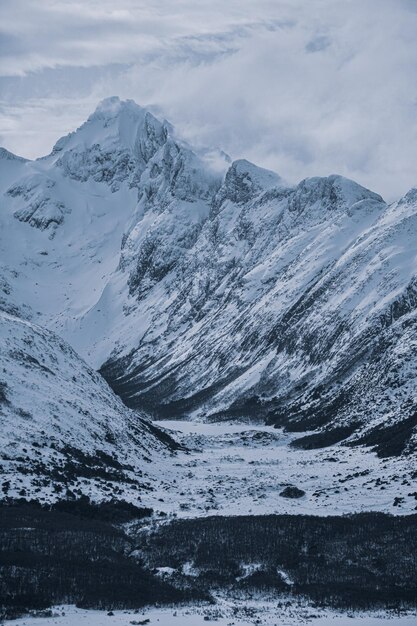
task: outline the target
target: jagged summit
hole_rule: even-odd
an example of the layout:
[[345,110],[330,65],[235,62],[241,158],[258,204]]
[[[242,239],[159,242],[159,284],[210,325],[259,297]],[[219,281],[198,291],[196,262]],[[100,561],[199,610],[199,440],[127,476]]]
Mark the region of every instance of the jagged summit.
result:
[[230,174],[241,175],[249,177],[250,179],[259,183],[259,187],[267,188],[278,184],[282,179],[273,171],[260,167],[253,163],[245,159],[239,159],[232,162],[229,171]]
[[138,179],[149,161],[166,142],[168,135],[168,127],[159,121],[148,111],[130,100],[121,102],[118,98],[110,98],[101,102],[87,121],[74,132],[62,138],[56,143],[50,156],[68,177],[85,180],[91,177],[98,181],[104,181],[113,185],[113,190],[117,190],[121,181],[128,178],[133,185]]
[[135,157],[151,158],[145,151],[150,147],[146,145],[153,141],[158,145],[162,145],[166,139],[168,131],[167,126],[162,123],[147,110],[138,105],[132,100],[121,101],[118,97],[111,97],[100,102],[95,110],[84,123],[75,131],[61,138],[55,145],[53,149],[53,154],[75,149],[79,151],[98,145],[103,149],[107,148],[127,150]]
[[384,202],[380,195],[366,188],[352,180],[337,174],[333,174],[326,177],[312,177],[304,179],[297,185],[295,199],[302,197],[311,201],[320,201],[327,208],[349,208],[362,201],[379,203]]
[[137,104],[133,99],[122,100],[117,96],[109,96],[109,97],[102,99],[98,104],[94,112],[89,117],[90,120],[96,117],[102,117],[106,119],[112,118],[120,115],[122,111],[129,111],[133,114],[137,115],[146,113],[146,109]]

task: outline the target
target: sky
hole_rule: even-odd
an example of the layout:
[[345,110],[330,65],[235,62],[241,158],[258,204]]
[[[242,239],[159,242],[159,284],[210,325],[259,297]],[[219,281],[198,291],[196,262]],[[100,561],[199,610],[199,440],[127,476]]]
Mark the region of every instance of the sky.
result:
[[224,149],[233,159],[245,158],[277,172],[292,184],[308,176],[342,174],[382,194],[389,201],[400,196],[417,184],[417,0],[82,0],[0,0],[0,145],[24,157],[35,158],[47,154],[59,137],[81,125],[103,97],[131,98],[173,124],[178,135],[199,148],[204,146]]

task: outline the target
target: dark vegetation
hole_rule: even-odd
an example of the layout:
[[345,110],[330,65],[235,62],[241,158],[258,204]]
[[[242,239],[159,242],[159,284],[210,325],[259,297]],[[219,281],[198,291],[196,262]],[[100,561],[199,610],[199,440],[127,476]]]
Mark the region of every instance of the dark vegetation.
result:
[[98,520],[101,522],[109,522],[115,524],[119,524],[135,520],[146,518],[151,516],[153,512],[152,508],[138,507],[131,503],[115,500],[96,503],[90,501],[88,497],[84,496],[76,500],[62,500],[57,502],[49,507],[49,511],[71,514],[83,519]]
[[294,447],[304,449],[313,449],[331,446],[344,440],[354,433],[357,428],[361,425],[357,423],[355,423],[326,430],[299,438],[291,442],[291,446]]
[[[42,441],[32,443],[31,448],[39,450],[39,455],[27,457],[22,456],[15,459],[19,462],[16,469],[22,475],[31,475],[38,476],[45,484],[50,480],[54,481],[55,489],[59,494],[65,488],[73,487],[80,478],[97,479],[104,481],[112,481],[120,484],[127,483],[141,490],[146,490],[152,488],[143,480],[143,474],[141,470],[135,472],[133,466],[120,461],[115,453],[111,454],[99,449],[94,450],[94,454],[89,454],[77,448],[67,445],[63,446],[58,443]],[[44,460],[40,451],[45,447],[49,447],[57,453],[49,460]]]
[[[152,534],[140,532],[137,546],[147,567],[152,568],[164,566],[181,569],[184,563],[191,563],[200,576],[187,578],[197,589],[206,590],[218,586],[242,589],[274,589],[278,592],[305,596],[323,605],[366,609],[380,607],[387,608],[417,606],[417,515],[396,517],[380,513],[368,513],[337,517],[323,517],[282,515],[227,517],[212,517],[201,519],[177,520],[157,528]],[[262,565],[248,576],[244,566],[253,563]],[[177,585],[183,576],[179,573],[177,579]]]
[[0,404],[7,404],[9,403],[7,395],[7,383],[2,381],[0,381]]
[[[400,422],[390,426],[377,426],[355,441],[356,444],[362,444],[373,447],[379,457],[385,458],[400,455],[407,447],[417,426],[417,411]],[[409,452],[414,452],[416,447],[412,446]]]
[[[113,608],[138,608],[144,605],[211,599],[210,592],[220,588],[239,593],[271,591],[281,596],[305,597],[321,605],[358,609],[383,608],[408,608],[417,606],[417,515],[396,517],[380,513],[371,513],[337,517],[325,517],[282,515],[202,518],[178,520],[156,526],[150,531],[140,523],[127,534],[121,524],[148,518],[153,511],[122,502],[92,503],[85,497],[78,500],[64,501],[48,506],[26,501],[4,501],[0,506],[0,617],[14,617],[33,609],[42,609],[59,603],[74,603],[79,606],[109,610]],[[155,568],[168,566],[177,570],[172,577],[157,578]],[[193,576],[187,576],[182,567],[188,562],[194,570]]]
[[153,425],[152,422],[143,420],[142,423],[143,427],[145,428],[153,435],[158,439],[172,452],[179,450],[185,450],[185,447],[183,446],[172,437],[168,433]]
[[[103,364],[99,371],[109,385],[128,407],[145,411],[156,419],[182,419],[190,411],[200,406],[207,400],[230,384],[236,377],[243,373],[244,368],[237,368],[229,375],[206,388],[194,393],[189,396],[175,400],[163,400],[168,396],[176,391],[177,385],[177,379],[179,372],[179,366],[172,367],[168,373],[164,370],[157,376],[151,379],[146,378],[146,369],[152,363],[149,361],[137,366],[132,365],[134,353],[128,356],[117,360],[109,360]],[[230,414],[224,419],[231,419]],[[221,421],[220,418],[214,421]]]
[[[233,419],[248,419],[262,421],[294,433],[315,432],[294,442],[294,446],[305,449],[320,448],[344,441],[349,445],[369,445],[381,459],[416,453],[417,409],[407,386],[416,374],[415,368],[411,370],[403,365],[413,359],[412,349],[399,358],[394,349],[401,337],[417,330],[417,321],[409,316],[416,309],[417,295],[417,281],[412,281],[403,294],[389,306],[383,315],[353,340],[348,350],[341,349],[337,366],[318,384],[306,377],[295,382],[284,395],[274,396],[275,382],[264,381],[258,390],[238,397],[228,406],[207,417],[210,421],[223,421]],[[134,350],[128,357],[109,361],[102,366],[101,373],[113,389],[129,407],[146,410],[158,419],[181,419],[195,409],[200,409],[218,393],[250,367],[223,367],[224,354],[216,353],[222,375],[206,387],[184,392],[179,397],[177,389],[190,365],[191,355],[179,365],[167,367],[164,359],[158,364],[157,375],[149,373],[155,371],[155,364],[151,358],[137,364]],[[316,364],[325,363],[333,352],[341,337],[351,334],[346,320],[336,318],[328,329],[304,326],[302,321],[316,305],[317,298],[333,287],[318,276],[294,305],[279,318],[275,326],[265,335],[257,329],[246,329],[239,348],[242,354],[258,353],[261,347],[290,355],[302,354],[309,363]],[[370,414],[375,411],[383,416],[391,402],[402,410],[396,412],[395,425],[385,421],[368,432],[364,432]],[[387,388],[393,392],[392,400],[385,395]]]
[[132,542],[123,530],[115,525],[151,514],[150,509],[141,509],[125,503],[90,504],[86,497],[78,501],[62,502],[50,507],[41,506],[35,502],[17,501],[3,502],[0,506],[0,617],[15,617],[32,609],[41,609],[59,603],[73,603],[85,607],[106,609],[117,608],[135,608],[147,604],[170,603],[205,597],[201,592],[178,589],[154,576],[129,556],[133,548]]

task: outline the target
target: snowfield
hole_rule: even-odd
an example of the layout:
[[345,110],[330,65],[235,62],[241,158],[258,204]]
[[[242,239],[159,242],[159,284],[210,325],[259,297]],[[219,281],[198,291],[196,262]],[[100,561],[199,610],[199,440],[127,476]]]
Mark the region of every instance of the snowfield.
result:
[[[398,514],[407,514],[416,511],[415,466],[404,456],[382,459],[365,447],[349,447],[338,444],[324,448],[307,450],[292,447],[291,443],[304,433],[288,433],[270,426],[241,421],[214,423],[169,420],[154,422],[184,447],[172,446],[146,419],[123,405],[100,376],[95,372],[61,339],[33,324],[3,313],[0,317],[1,423],[0,446],[3,496],[52,502],[69,495],[86,495],[97,501],[114,498],[180,517],[277,513],[325,515],[370,511],[383,511]],[[290,486],[306,492],[299,498],[283,497],[282,492]]]
[[[245,423],[212,423],[167,420],[155,423],[171,431],[173,436],[192,451],[190,453],[178,452],[174,461],[175,482],[168,488],[159,490],[158,497],[164,502],[156,502],[156,509],[182,517],[192,517],[206,515],[236,515],[281,513],[323,515],[337,515],[365,511],[383,511],[398,515],[414,513],[417,509],[417,500],[415,486],[415,465],[405,458],[380,459],[366,448],[337,445],[317,450],[300,450],[289,445],[296,436],[271,427]],[[283,497],[279,494],[290,484],[305,491],[305,496],[294,499]]]
[[108,612],[78,609],[72,606],[61,606],[52,608],[52,617],[27,617],[5,622],[11,626],[50,626],[54,624],[58,626],[102,626],[106,625],[125,626],[144,624],[163,626],[200,626],[212,623],[221,626],[250,626],[262,624],[266,626],[296,626],[307,624],[314,626],[378,626],[382,624],[389,626],[415,626],[417,616],[409,611],[399,615],[392,612],[375,612],[367,613],[353,612],[345,613],[313,607],[301,602],[290,602],[286,607],[286,601],[277,602],[269,598],[264,599],[260,597],[256,599],[228,601],[220,598],[215,606],[186,606],[169,609],[152,608],[136,611],[113,611],[111,616]]

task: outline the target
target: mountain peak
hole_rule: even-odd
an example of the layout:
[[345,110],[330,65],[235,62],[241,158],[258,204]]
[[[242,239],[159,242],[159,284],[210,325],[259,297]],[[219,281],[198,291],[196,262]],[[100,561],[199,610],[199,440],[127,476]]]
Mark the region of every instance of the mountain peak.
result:
[[290,208],[299,212],[305,208],[305,206],[319,203],[321,208],[325,208],[333,211],[338,209],[343,210],[349,210],[354,207],[359,208],[365,205],[379,205],[382,209],[385,205],[383,198],[378,194],[373,192],[352,180],[339,175],[333,174],[326,177],[312,177],[302,180],[295,189]]
[[78,180],[85,181],[91,178],[98,182],[106,182],[111,185],[112,191],[118,191],[121,181],[130,178],[132,184],[139,179],[148,162],[166,142],[168,137],[168,126],[161,122],[147,110],[139,106],[132,100],[121,101],[118,97],[110,97],[100,102],[96,109],[76,131],[62,138],[56,143],[50,156],[57,158],[56,163],[68,177]]
[[233,162],[226,174],[224,184],[220,192],[221,200],[228,199],[236,203],[246,202],[262,192],[278,186],[282,186],[283,182],[280,176],[274,172],[260,167],[245,159],[240,159]]
[[165,142],[168,132],[166,125],[158,120],[151,112],[130,100],[121,101],[118,96],[112,96],[101,101],[95,110],[77,130],[58,140],[53,149],[53,154],[74,150],[78,152],[84,152],[92,147],[99,146],[105,151],[124,150],[136,157],[146,157],[149,150],[145,150],[145,154],[141,154],[141,148],[150,142],[159,146]]
[[122,100],[117,96],[112,96],[103,99],[98,104],[94,112],[89,116],[88,120],[101,119],[111,119],[125,113],[131,114],[133,116],[143,116],[149,112],[134,101],[132,99]]

